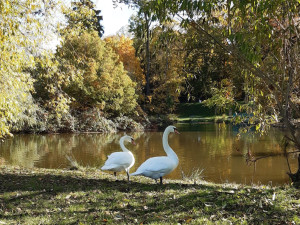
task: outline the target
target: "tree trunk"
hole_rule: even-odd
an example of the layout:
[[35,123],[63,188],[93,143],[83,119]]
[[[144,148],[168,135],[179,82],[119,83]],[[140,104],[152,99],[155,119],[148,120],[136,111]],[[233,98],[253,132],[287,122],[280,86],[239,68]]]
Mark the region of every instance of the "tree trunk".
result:
[[150,58],[149,41],[150,36],[149,33],[149,25],[148,16],[145,12],[144,16],[145,14],[146,30],[146,96],[149,96],[150,94],[150,85],[149,81],[150,71]]

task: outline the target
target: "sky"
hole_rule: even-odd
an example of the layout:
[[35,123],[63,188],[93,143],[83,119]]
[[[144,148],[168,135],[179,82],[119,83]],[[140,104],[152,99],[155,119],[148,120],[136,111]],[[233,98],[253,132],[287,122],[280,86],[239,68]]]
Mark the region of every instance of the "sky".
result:
[[124,26],[128,25],[128,21],[130,17],[134,12],[133,10],[128,8],[128,6],[123,4],[119,4],[117,8],[114,8],[113,5],[112,0],[94,0],[95,4],[96,4],[96,8],[101,10],[101,15],[103,16],[103,20],[101,22],[104,28],[104,37],[107,36],[114,35]]

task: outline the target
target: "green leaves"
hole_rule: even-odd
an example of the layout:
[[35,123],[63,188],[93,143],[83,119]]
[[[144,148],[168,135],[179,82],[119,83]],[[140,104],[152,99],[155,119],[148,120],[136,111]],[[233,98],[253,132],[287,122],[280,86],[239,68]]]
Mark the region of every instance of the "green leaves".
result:
[[97,31],[100,38],[103,35],[104,31],[101,22],[103,18],[100,14],[102,10],[96,10],[95,7],[94,3],[90,0],[86,0],[79,2],[75,1],[71,1],[71,8],[65,8],[65,12],[64,12],[68,19],[68,25],[65,30],[61,30],[63,34],[66,34],[70,32],[75,32],[79,34],[85,31],[91,32],[92,31]]
[[[36,35],[38,32],[32,28],[39,23],[34,17],[27,21],[24,17],[29,17],[31,11],[30,7],[27,7],[30,1],[17,2],[7,1],[0,1],[1,20],[0,21],[0,66],[0,108],[1,114],[0,125],[0,138],[4,138],[6,135],[10,135],[10,132],[12,125],[24,119],[26,115],[35,105],[31,96],[31,91],[33,91],[33,80],[27,71],[34,65],[33,56],[29,53],[33,53],[35,48],[35,43],[31,41],[31,37],[28,33]],[[30,52],[27,50],[29,49],[33,50]]]
[[136,99],[135,88],[136,84],[130,79],[121,62],[118,61],[118,57],[104,41],[100,39],[96,32],[84,32],[80,35],[76,35],[70,34],[66,36],[63,44],[59,51],[58,55],[61,61],[61,69],[70,79],[70,83],[64,86],[63,89],[68,95],[74,98],[76,102],[85,107],[101,107],[99,108],[110,115],[114,115],[127,114],[131,113],[137,104]]

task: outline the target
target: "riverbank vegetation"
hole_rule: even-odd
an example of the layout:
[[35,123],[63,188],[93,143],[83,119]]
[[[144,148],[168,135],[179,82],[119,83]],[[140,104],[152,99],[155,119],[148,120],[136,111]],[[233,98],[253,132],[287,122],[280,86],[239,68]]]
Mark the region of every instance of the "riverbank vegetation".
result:
[[[168,114],[180,114],[181,103],[202,102],[215,111],[206,121],[224,120],[220,117],[226,112],[251,114],[250,124],[255,125],[258,132],[266,132],[270,124],[283,121],[286,116],[290,124],[294,124],[298,114],[292,111],[297,109],[297,70],[298,66],[299,22],[296,12],[299,6],[296,0],[285,4],[278,1],[268,1],[264,4],[256,3],[241,4],[237,1],[225,1],[221,4],[181,1],[174,3],[167,1],[113,1],[117,4],[124,3],[137,9],[137,14],[131,18],[129,30],[118,35],[104,38],[101,12],[91,0],[71,1],[69,5],[56,1],[42,1],[37,0],[15,4],[11,1],[1,1],[1,56],[1,93],[0,98],[1,114],[0,137],[16,132],[61,132],[88,131],[109,132],[118,130],[120,119],[131,125],[125,129],[140,129],[149,123],[148,117],[159,115],[166,118]],[[293,101],[289,109],[281,108],[289,105],[285,101]],[[200,113],[194,115],[196,121],[203,117]],[[288,8],[289,17],[285,19],[285,8]],[[236,121],[241,122],[244,118],[236,116]],[[181,12],[188,17],[181,17]],[[254,32],[249,36],[249,29]]]
[[177,105],[177,109],[173,115],[171,113],[170,119],[180,123],[187,123],[208,122],[226,122],[228,123],[233,121],[233,116],[229,116],[229,112],[218,113],[216,112],[216,108],[209,107],[204,103],[183,103]]
[[166,180],[164,185],[155,184],[153,180],[142,178],[133,178],[129,184],[124,174],[119,176],[118,181],[113,176],[91,168],[80,171],[40,169],[29,169],[9,167],[0,167],[0,223],[5,224],[102,224],[160,224],[164,223],[183,224],[298,224],[300,220],[300,191],[290,186],[279,187],[261,186],[247,186],[231,184],[213,184],[201,181],[198,185],[188,181],[176,180]]
[[[138,105],[138,99],[141,94],[141,87],[144,81],[144,76],[130,39],[112,39],[102,40],[103,29],[99,22],[103,19],[91,1],[72,2],[70,6],[64,5],[55,1],[28,1],[18,3],[13,1],[0,1],[1,18],[1,62],[0,73],[1,83],[0,106],[1,110],[0,129],[0,138],[15,132],[63,132],[86,131],[112,132],[128,123],[127,129],[141,129],[142,126],[138,124],[139,120],[134,118],[143,117],[143,112]],[[124,60],[130,60],[131,64],[127,66]],[[57,38],[57,43],[52,43],[53,39]]]

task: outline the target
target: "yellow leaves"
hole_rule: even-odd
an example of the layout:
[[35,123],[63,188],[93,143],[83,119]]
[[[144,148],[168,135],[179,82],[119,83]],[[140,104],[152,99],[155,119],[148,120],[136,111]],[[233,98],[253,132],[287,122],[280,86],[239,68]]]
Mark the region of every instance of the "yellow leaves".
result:
[[10,8],[10,2],[7,0],[6,1],[6,7],[9,8]]
[[262,124],[258,123],[255,128],[256,128],[256,132],[257,130],[258,132],[261,127],[261,125]]
[[186,217],[185,220],[186,223],[192,223],[190,222],[194,219],[190,217]]
[[[74,35],[72,34],[67,36],[58,54],[63,62],[62,67],[67,76],[72,77],[71,81],[66,90],[69,95],[75,98],[77,102],[83,105],[96,106],[100,104],[102,109],[117,114],[121,113],[124,114],[131,112],[137,104],[135,90],[135,84],[128,75],[119,59],[110,46],[100,39],[96,32],[85,32],[80,35]],[[77,73],[81,70],[80,74]]]
[[33,11],[37,9],[39,7],[35,4],[31,4],[30,7],[31,10]]
[[11,64],[9,68],[0,68],[0,88],[1,92],[0,97],[1,120],[0,131],[0,136],[1,138],[6,135],[10,135],[10,129],[9,125],[18,120],[20,115],[27,107],[29,91],[31,89],[31,85],[28,81],[28,74],[21,73],[17,73],[13,72]]
[[135,56],[135,49],[133,46],[133,41],[130,39],[123,36],[117,37],[119,36],[111,36],[113,37],[106,38],[105,41],[108,46],[112,48],[119,57],[119,61],[123,63],[124,69],[129,72],[128,73],[132,80],[136,81],[139,85],[144,85],[145,83],[145,77],[142,69],[140,63],[139,59]]

